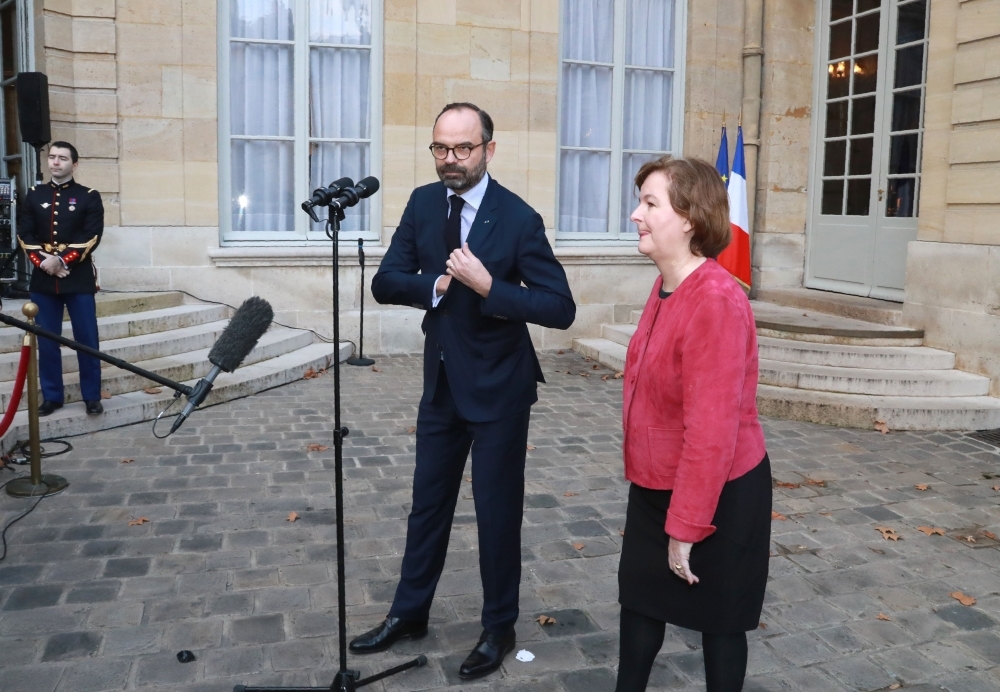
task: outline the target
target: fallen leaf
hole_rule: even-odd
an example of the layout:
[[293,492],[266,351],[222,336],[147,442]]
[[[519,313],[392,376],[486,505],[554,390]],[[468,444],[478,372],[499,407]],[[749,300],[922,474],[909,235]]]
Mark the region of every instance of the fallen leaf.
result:
[[778,487],[785,488],[793,489],[800,488],[801,484],[788,482],[776,481],[775,485]]
[[299,517],[298,513],[293,511],[288,514],[286,521],[291,522],[292,522],[296,521]]
[[930,486],[927,484],[917,484],[914,488],[920,491],[926,491],[930,489]]
[[406,433],[411,434],[415,433],[417,429],[416,426],[411,426],[406,429]]
[[882,534],[883,539],[897,541],[903,538],[893,529],[889,527],[881,527],[877,526],[873,528]]
[[306,450],[310,452],[321,452],[325,451],[329,449],[329,447],[318,443],[314,443],[306,446]]
[[151,386],[149,387],[145,387],[142,391],[148,394],[158,394],[162,392],[162,387],[155,387]]
[[830,512],[819,512],[818,514],[821,516],[830,516],[833,514]]
[[579,373],[580,376],[589,378],[591,375],[588,373]]
[[624,377],[624,373],[620,371],[614,374],[613,378],[617,380],[617,379],[621,379]]
[[897,690],[901,688],[901,684],[897,683],[894,683],[887,688],[890,690]]
[[112,398],[112,394],[108,391],[104,390],[102,390],[100,394],[102,399],[108,399]]
[[372,371],[377,373],[382,371],[376,367],[374,364],[371,368]]
[[582,550],[585,546],[585,544],[580,542],[576,542],[571,545],[577,550]]
[[528,444],[526,447],[527,452],[528,451],[532,451],[536,449],[536,447],[532,445]]
[[767,628],[767,625],[763,622],[759,622],[758,628],[764,630],[768,629]]
[[601,367],[600,366],[596,364],[592,366],[592,369],[597,370]]
[[826,480],[818,480],[806,478],[806,482],[810,485],[822,487],[826,487]]
[[981,533],[983,536],[992,540],[997,540],[997,538],[996,534],[986,530],[982,530]]
[[132,458],[125,458],[121,459],[120,463],[124,464],[128,464],[132,463],[136,460]]
[[303,379],[311,379],[316,378],[320,376],[313,368],[308,368],[303,375]]
[[879,613],[876,617],[877,620],[886,621],[890,621],[890,617],[883,613]]
[[569,497],[578,496],[578,493],[570,491],[568,491],[564,493],[564,497]]
[[888,426],[885,421],[880,420],[876,420],[874,424],[874,429],[879,432],[883,434],[888,434],[890,431]]
[[145,517],[139,517],[128,522],[128,526],[142,525],[151,521]]
[[555,624],[556,622],[555,618],[545,615],[540,615],[536,620],[539,624],[543,626]]
[[608,381],[611,377],[611,375],[609,374],[601,377],[602,381]]
[[916,529],[928,536],[937,535],[945,535],[945,530],[941,528],[937,528],[926,526],[921,526]]
[[996,485],[992,487],[993,492],[994,491],[996,491],[1000,490],[1000,485]]
[[562,355],[566,352],[564,350],[560,350],[556,352],[558,355]]
[[976,542],[976,538],[974,536],[970,535],[965,537],[964,538],[965,541],[970,543],[974,543]]
[[778,520],[783,521],[788,520],[786,516],[779,513],[779,512],[772,510],[771,516],[772,520]]
[[964,606],[968,607],[973,605],[977,602],[975,598],[967,595],[960,591],[950,592],[949,596],[957,600]]

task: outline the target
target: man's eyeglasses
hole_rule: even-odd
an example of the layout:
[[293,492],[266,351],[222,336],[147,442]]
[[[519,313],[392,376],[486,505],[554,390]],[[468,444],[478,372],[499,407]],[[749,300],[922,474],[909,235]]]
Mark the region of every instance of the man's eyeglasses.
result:
[[463,144],[452,147],[446,147],[445,145],[435,143],[430,145],[429,149],[434,157],[439,160],[443,160],[447,158],[449,152],[453,152],[457,160],[465,160],[469,158],[473,150],[488,143],[489,142],[485,141],[475,145],[467,144]]

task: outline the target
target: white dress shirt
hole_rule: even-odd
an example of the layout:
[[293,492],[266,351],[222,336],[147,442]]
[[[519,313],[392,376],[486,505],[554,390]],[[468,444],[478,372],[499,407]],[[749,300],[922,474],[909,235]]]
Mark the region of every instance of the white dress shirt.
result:
[[[465,245],[473,223],[480,207],[490,179],[487,172],[476,185],[466,192],[459,195],[465,202],[461,212],[461,246]],[[432,307],[436,307],[444,296],[437,293],[437,280],[432,290]],[[449,217],[451,212],[450,198],[457,193],[447,188],[448,213]],[[438,276],[438,282],[444,276]]]

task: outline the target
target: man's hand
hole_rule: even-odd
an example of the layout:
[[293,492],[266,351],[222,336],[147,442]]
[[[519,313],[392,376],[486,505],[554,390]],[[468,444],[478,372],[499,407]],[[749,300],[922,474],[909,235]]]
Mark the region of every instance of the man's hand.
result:
[[442,296],[446,293],[449,287],[452,278],[449,274],[438,278],[435,287],[435,291],[437,296]]
[[492,286],[492,277],[479,259],[474,256],[469,249],[468,242],[462,248],[454,250],[446,263],[447,269],[447,274],[457,279],[483,297],[487,297]]
[[51,275],[61,278],[60,273],[65,272],[63,276],[68,275],[69,272],[64,267],[61,259],[56,255],[40,251],[40,254],[45,258],[39,266],[42,270]]

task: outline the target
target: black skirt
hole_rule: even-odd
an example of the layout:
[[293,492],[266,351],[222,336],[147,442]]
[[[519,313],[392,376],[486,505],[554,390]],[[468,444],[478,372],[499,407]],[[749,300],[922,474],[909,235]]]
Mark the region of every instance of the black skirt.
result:
[[712,523],[717,529],[711,536],[693,546],[690,559],[691,572],[701,580],[692,586],[671,571],[668,556],[668,536],[663,529],[672,491],[647,489],[631,484],[624,537],[619,570],[620,603],[623,607],[655,619],[696,631],[712,633],[735,633],[758,628],[767,581],[771,524],[771,474],[767,454],[752,471],[724,484]]

